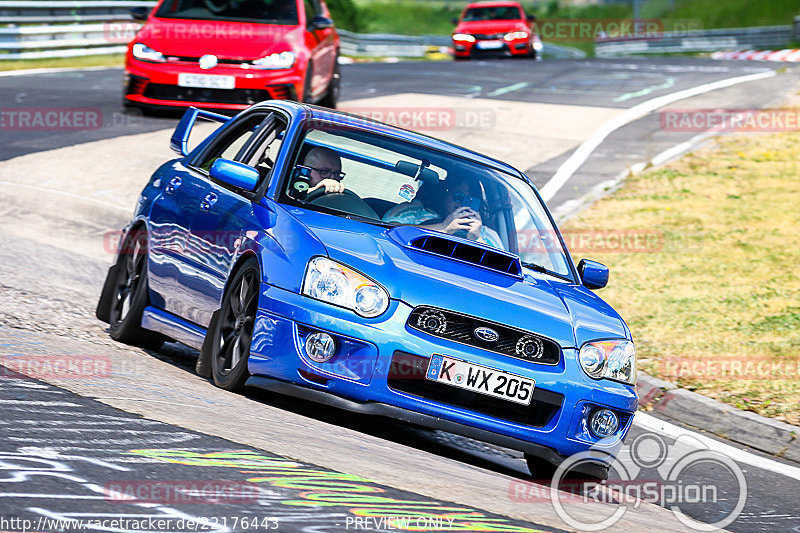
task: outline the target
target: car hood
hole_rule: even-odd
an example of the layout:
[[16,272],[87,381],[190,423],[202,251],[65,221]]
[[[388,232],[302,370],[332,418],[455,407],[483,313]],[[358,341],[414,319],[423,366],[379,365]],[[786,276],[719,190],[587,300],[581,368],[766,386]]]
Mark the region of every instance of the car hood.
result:
[[520,31],[529,30],[529,27],[523,21],[507,20],[501,21],[481,21],[461,22],[456,28],[455,33],[485,34],[502,33],[514,31]]
[[136,36],[135,42],[141,42],[167,56],[198,57],[207,54],[213,54],[222,59],[252,60],[277,52],[292,50],[303,42],[303,32],[298,26],[221,21],[151,18]]
[[391,298],[400,300],[411,306],[429,305],[538,333],[555,341],[564,348],[577,347],[590,340],[629,337],[628,329],[617,313],[601,299],[584,287],[549,276],[527,271],[522,279],[405,246],[392,237],[392,229],[304,210],[297,218],[325,245],[330,257],[359,271],[381,284],[389,291]]

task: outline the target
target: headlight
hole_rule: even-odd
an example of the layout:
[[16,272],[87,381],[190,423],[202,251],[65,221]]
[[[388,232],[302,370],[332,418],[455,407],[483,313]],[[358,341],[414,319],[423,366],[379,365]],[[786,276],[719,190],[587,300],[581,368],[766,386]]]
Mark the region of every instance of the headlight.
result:
[[605,378],[633,385],[636,381],[636,353],[634,344],[627,340],[614,340],[612,341],[597,341],[584,344],[579,353],[579,361],[586,374],[595,379]]
[[505,34],[504,38],[506,41],[510,41],[520,39],[525,39],[529,38],[529,33],[522,31],[515,31],[517,32],[512,32]]
[[292,67],[295,61],[295,54],[289,51],[279,53],[275,53],[256,60],[252,62],[254,68],[267,70],[280,69],[286,69]]
[[537,51],[541,51],[543,47],[543,45],[541,41],[537,40],[533,42],[533,49]]
[[469,34],[468,34],[457,33],[452,35],[452,39],[455,41],[474,42],[476,41],[475,37]]
[[358,314],[365,317],[376,317],[387,310],[389,302],[389,296],[385,289],[373,281],[348,267],[324,257],[315,257],[309,262],[304,279],[302,293],[312,298],[353,310]]
[[165,60],[163,54],[141,43],[135,43],[132,48],[132,53],[135,58],[140,60],[154,62],[164,62]]

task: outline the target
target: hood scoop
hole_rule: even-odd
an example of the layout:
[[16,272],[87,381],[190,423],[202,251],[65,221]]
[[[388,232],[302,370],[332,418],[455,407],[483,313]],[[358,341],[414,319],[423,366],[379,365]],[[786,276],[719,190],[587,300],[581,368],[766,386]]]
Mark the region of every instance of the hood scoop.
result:
[[428,231],[421,228],[410,226],[398,226],[389,231],[388,235],[394,240],[405,246],[443,257],[471,264],[497,272],[516,277],[522,277],[522,270],[519,257],[514,254],[472,241]]

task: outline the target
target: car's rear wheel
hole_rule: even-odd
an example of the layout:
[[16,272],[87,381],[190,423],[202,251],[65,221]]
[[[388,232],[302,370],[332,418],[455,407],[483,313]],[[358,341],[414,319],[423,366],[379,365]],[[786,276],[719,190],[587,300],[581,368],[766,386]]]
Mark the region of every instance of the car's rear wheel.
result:
[[307,66],[304,81],[303,92],[301,102],[313,104],[313,90],[312,86],[313,72],[313,65],[310,61]]
[[153,349],[159,348],[166,338],[157,333],[143,329],[141,325],[142,316],[148,301],[147,268],[147,255],[148,243],[147,234],[144,229],[135,229],[130,232],[124,241],[117,260],[117,278],[109,314],[110,333],[111,337],[118,341]]
[[224,295],[221,308],[212,332],[211,357],[211,372],[214,383],[221,388],[231,391],[241,389],[249,376],[247,365],[255,323],[260,281],[259,262],[254,258],[248,258],[237,271]]

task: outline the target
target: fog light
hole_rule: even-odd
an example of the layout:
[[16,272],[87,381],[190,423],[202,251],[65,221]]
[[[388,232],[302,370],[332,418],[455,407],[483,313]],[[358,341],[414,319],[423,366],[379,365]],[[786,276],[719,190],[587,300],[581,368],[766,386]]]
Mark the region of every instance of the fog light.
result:
[[325,362],[331,359],[335,353],[336,349],[336,344],[334,340],[329,334],[320,332],[309,334],[305,342],[305,349],[309,358],[316,362],[321,363]]
[[597,409],[590,417],[589,423],[592,433],[599,438],[604,438],[613,435],[619,429],[619,418],[614,412],[608,409]]

